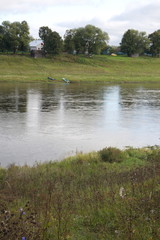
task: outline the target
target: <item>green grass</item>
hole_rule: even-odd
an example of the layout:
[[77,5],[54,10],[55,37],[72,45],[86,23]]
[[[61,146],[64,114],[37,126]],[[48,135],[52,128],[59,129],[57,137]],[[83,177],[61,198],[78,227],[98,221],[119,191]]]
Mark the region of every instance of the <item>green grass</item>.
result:
[[160,58],[142,57],[135,58],[131,58],[119,56],[115,57],[109,56],[101,56],[103,55],[89,57],[79,56],[74,56],[66,54],[62,55],[48,58],[34,59],[28,56],[6,55],[0,55],[0,81],[44,81],[42,82],[48,81],[47,78],[49,76],[53,77],[59,80],[63,77],[70,79],[72,81],[96,81],[119,82],[156,82],[160,81]]
[[160,194],[160,147],[149,147],[147,148],[129,148],[123,151],[115,148],[105,148],[98,152],[94,152],[87,154],[77,154],[76,156],[70,157],[60,162],[51,162],[40,164],[30,167],[26,165],[21,167],[12,165],[6,169],[0,168],[0,221],[1,225],[0,230],[0,239],[7,240],[21,239],[25,237],[30,240],[90,240],[156,240],[160,238],[160,204],[159,200]]

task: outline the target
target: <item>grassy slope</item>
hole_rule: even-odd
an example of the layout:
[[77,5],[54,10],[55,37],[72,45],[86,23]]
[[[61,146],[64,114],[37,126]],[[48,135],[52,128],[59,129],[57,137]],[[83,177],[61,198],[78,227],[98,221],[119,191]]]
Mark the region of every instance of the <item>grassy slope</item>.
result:
[[67,159],[59,163],[55,162],[40,164],[33,167],[23,166],[24,167],[11,166],[7,169],[0,169],[0,209],[1,213],[0,218],[1,225],[0,234],[0,239],[7,240],[21,239],[24,235],[28,240],[33,240],[37,239],[42,240],[107,240],[155,240],[160,239],[160,205],[159,201],[160,191],[160,148],[155,147],[146,149],[129,149],[122,151],[112,148],[105,149],[97,153],[81,154]]
[[57,80],[63,77],[68,78],[73,81],[110,81],[121,82],[125,81],[129,82],[150,81],[160,81],[160,59],[156,58],[143,57],[135,58],[120,57],[102,56],[94,56],[90,58],[85,57],[81,56],[63,55],[55,57],[51,59],[47,58],[39,59],[34,59],[29,57],[23,56],[14,56],[0,55],[0,81],[6,81],[4,80],[15,81],[47,81],[47,77],[50,76],[56,78]]

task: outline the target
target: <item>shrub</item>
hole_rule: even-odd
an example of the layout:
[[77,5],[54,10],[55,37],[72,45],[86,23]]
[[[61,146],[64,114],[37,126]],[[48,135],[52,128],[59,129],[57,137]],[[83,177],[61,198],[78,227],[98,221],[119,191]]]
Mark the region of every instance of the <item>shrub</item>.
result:
[[157,161],[157,163],[160,162],[160,148],[159,147],[155,147],[149,155],[148,153],[147,159],[148,161],[155,162],[156,163]]
[[127,152],[128,156],[135,159],[135,158],[137,159],[146,160],[148,152],[149,152],[149,149],[147,148],[139,148],[127,147],[126,154]]
[[109,148],[105,148],[99,151],[100,157],[102,161],[111,163],[116,162],[121,162],[123,160],[123,156],[122,151],[114,147],[107,147]]

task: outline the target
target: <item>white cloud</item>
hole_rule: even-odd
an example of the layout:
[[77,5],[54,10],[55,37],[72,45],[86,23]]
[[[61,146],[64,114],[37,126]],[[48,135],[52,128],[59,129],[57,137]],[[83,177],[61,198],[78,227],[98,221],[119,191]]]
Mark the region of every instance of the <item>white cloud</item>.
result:
[[154,3],[149,3],[145,5],[142,5],[129,9],[125,12],[117,16],[112,18],[112,20],[121,21],[127,21],[131,23],[132,22],[137,23],[142,22],[140,23],[144,25],[146,20],[148,21],[146,22],[159,21],[160,19],[160,11],[159,13],[160,7],[160,2],[156,2]]
[[132,5],[124,12],[119,15],[115,16],[108,21],[109,26],[110,30],[109,31],[112,36],[115,40],[115,41],[119,40],[117,38],[118,36],[120,42],[125,31],[129,29],[135,29],[139,31],[144,31],[148,34],[160,28],[160,16],[159,12],[160,6],[160,2],[158,1],[153,1],[155,2],[150,2],[144,3],[144,2],[138,5]]
[[159,28],[160,18],[159,10],[160,8],[160,0],[124,0],[122,1],[116,0],[68,0],[7,0],[0,0],[0,21],[8,20],[11,21],[19,21],[26,20],[30,27],[31,36],[38,37],[39,26],[48,26],[53,30],[59,32],[62,37],[67,29],[82,27],[88,24],[95,25],[108,33],[110,37],[110,44],[119,44],[125,31],[132,28],[141,31],[146,31],[147,33],[151,33]]
[[[0,11],[9,11],[11,10],[15,12],[26,12],[31,10],[42,9],[46,9],[47,7],[60,6],[68,6],[72,5],[76,6],[83,5],[93,5],[97,4],[97,0],[89,0],[86,4],[86,0],[44,0],[13,0],[1,0],[0,3]],[[100,3],[104,0],[98,0],[98,3]]]

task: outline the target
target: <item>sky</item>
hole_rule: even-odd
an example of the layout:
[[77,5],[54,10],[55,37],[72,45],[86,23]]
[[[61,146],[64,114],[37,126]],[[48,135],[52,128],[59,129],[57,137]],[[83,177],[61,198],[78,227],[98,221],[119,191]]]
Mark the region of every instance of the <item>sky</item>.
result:
[[0,25],[5,20],[12,22],[26,20],[30,28],[30,35],[35,38],[39,38],[38,33],[40,27],[47,26],[53,30],[51,31],[57,31],[63,39],[66,30],[80,27],[84,27],[88,24],[91,24],[99,28],[108,33],[110,39],[109,41],[109,45],[119,45],[124,33],[129,29],[134,29],[140,31],[144,31],[148,34],[160,29],[160,0],[0,0]]

